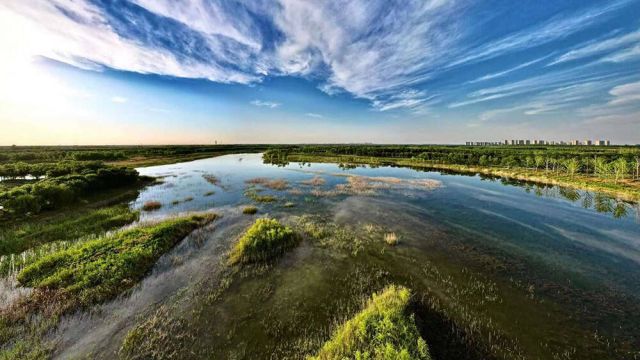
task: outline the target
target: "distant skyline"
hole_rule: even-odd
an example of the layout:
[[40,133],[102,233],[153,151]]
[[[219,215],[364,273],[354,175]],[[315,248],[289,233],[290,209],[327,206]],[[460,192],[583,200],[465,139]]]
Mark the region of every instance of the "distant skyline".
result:
[[579,0],[526,2],[441,0],[424,1],[180,0],[32,0],[3,0],[0,5],[0,145],[151,144],[284,143],[368,142],[373,143],[459,143],[523,138],[555,140],[609,139],[616,144],[640,144],[640,4],[640,0]]

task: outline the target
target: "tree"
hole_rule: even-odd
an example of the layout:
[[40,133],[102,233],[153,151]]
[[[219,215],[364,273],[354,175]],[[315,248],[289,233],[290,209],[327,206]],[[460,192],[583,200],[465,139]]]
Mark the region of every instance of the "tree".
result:
[[573,178],[575,173],[580,169],[580,161],[576,158],[572,158],[564,161],[563,164],[565,167],[570,177]]
[[618,158],[617,160],[613,161],[610,165],[613,171],[614,177],[614,182],[617,183],[619,179],[624,179],[625,175],[626,174],[628,169],[628,165],[627,161],[623,158]]

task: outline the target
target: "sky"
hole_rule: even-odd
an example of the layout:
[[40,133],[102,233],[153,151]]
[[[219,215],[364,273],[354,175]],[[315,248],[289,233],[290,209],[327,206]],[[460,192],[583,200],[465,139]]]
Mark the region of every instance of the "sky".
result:
[[608,139],[617,144],[640,144],[640,0],[525,0],[521,1],[417,0],[1,0],[0,9],[0,145],[307,143],[463,143],[467,141],[498,141],[506,139]]

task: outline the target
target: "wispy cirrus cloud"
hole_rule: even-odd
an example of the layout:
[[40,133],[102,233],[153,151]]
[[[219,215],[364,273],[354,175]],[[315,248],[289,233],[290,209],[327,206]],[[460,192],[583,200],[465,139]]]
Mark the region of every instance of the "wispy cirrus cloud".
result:
[[631,44],[640,44],[640,29],[632,32],[602,40],[594,41],[570,51],[560,56],[548,65],[552,65],[565,62],[577,60],[609,52],[613,50],[620,50]]
[[306,116],[314,118],[323,118],[325,117],[321,114],[308,112],[309,113],[305,113]]
[[262,107],[266,107],[271,108],[273,109],[278,107],[281,106],[281,103],[269,101],[258,100],[254,100],[249,103],[255,106]]
[[111,101],[115,103],[125,103],[129,100],[127,98],[120,96],[115,96],[111,98]]
[[[313,79],[326,93],[346,92],[358,98],[369,100],[374,110],[387,111],[400,109],[423,110],[434,103],[434,93],[438,93],[438,81],[454,70],[562,40],[605,21],[633,0],[598,2],[572,10],[566,10],[547,20],[497,34],[480,42],[475,39],[484,32],[483,23],[466,19],[465,15],[478,5],[460,0],[434,0],[391,2],[384,0],[324,1],[271,0],[129,0],[114,4],[85,0],[6,0],[0,4],[0,10],[29,21],[39,40],[25,45],[25,51],[86,69],[99,70],[105,67],[144,74],[154,74],[185,78],[200,78],[222,83],[253,84],[272,76],[295,76]],[[537,89],[546,89],[537,76],[531,80],[508,81],[513,73],[540,62],[542,58],[524,61],[472,79],[471,84],[498,79],[506,84],[494,91],[472,90],[466,98],[452,103],[450,109],[526,92],[527,85],[538,85]],[[635,32],[596,44],[590,44],[568,51],[555,61],[565,62],[594,53],[620,52],[610,54],[606,61],[614,62],[635,57],[639,50],[620,48],[637,40]],[[460,98],[460,89],[451,92]],[[254,106],[278,107],[261,103]],[[0,26],[3,33],[11,30]]]

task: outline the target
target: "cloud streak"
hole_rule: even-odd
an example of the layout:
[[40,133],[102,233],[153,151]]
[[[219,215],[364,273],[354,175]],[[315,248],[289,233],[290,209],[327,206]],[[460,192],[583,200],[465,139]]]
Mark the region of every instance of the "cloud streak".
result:
[[[114,3],[84,0],[5,0],[0,5],[0,11],[29,21],[38,40],[24,45],[24,51],[86,69],[98,71],[104,68],[147,74],[203,79],[221,83],[255,84],[273,76],[295,76],[317,81],[320,89],[330,95],[342,92],[369,101],[373,109],[381,112],[403,109],[423,111],[435,103],[440,84],[452,71],[566,39],[607,20],[633,1],[621,0],[585,6],[571,11],[564,11],[547,20],[496,34],[477,42],[485,23],[466,19],[476,5],[460,0],[433,0],[392,2],[385,0],[322,1],[276,0],[131,0]],[[503,98],[551,85],[558,86],[567,85],[568,79],[563,82],[541,76],[513,81],[508,79],[521,69],[537,66],[547,57],[537,57],[505,68],[464,81],[471,85],[490,80],[506,82],[493,88],[471,90],[465,98],[450,102],[449,109]],[[604,56],[601,61],[615,63],[640,58],[640,32],[633,31],[594,43],[587,43],[564,52],[552,64],[566,63],[592,56]],[[255,100],[253,106],[276,108],[280,104]],[[10,33],[11,28],[0,25],[0,30]],[[572,74],[581,81],[581,70]],[[459,98],[460,91],[451,91]]]

